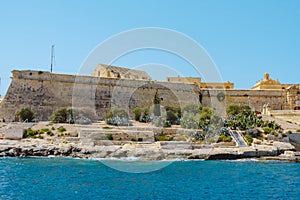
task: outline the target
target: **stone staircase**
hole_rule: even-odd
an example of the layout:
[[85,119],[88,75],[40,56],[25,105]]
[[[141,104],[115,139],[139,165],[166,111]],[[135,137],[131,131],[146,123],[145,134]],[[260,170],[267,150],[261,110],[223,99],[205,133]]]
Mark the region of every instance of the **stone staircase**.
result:
[[244,139],[238,131],[233,130],[229,130],[229,132],[231,136],[234,140],[236,142],[236,146],[241,147],[246,147],[248,146]]

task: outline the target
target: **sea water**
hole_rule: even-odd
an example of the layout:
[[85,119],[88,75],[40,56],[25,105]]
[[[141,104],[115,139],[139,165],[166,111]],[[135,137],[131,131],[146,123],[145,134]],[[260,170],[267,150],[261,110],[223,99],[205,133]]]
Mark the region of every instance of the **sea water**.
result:
[[[252,160],[238,161],[176,161],[171,163],[160,169],[146,173],[129,173],[113,169],[101,161],[95,160],[74,159],[68,158],[0,158],[0,199],[118,199],[234,199],[300,199],[300,163],[277,162],[273,161],[264,162]],[[117,161],[110,161],[117,165],[124,165],[125,161],[121,162]],[[127,166],[137,161],[126,161]]]

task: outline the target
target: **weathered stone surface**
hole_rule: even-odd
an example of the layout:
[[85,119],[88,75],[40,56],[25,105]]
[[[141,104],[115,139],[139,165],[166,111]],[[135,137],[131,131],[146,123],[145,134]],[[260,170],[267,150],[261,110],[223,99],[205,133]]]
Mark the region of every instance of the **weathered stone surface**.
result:
[[298,161],[300,156],[298,152],[294,152],[295,148],[290,143],[276,142],[272,145],[258,145],[242,148],[236,147],[216,148],[211,145],[199,145],[194,149],[195,145],[188,142],[127,142],[117,141],[103,141],[101,145],[92,146],[88,144],[74,143],[66,143],[59,140],[48,142],[46,140],[34,139],[24,139],[19,141],[11,140],[0,140],[0,156],[10,156],[14,157],[25,156],[67,156],[83,158],[115,158],[120,159],[132,157],[145,160],[160,160],[164,159],[168,160],[181,159],[203,159],[207,160],[226,159],[256,158],[269,157],[276,159],[295,161]]
[[296,150],[299,151],[300,151],[300,133],[293,133],[289,135],[289,140],[294,147],[295,145]]
[[7,122],[15,120],[15,113],[22,108],[30,107],[37,115],[37,120],[49,120],[50,115],[58,108],[65,107],[72,107],[91,110],[96,114],[98,118],[103,119],[105,115],[110,107],[120,107],[127,108],[130,113],[133,108],[148,106],[153,104],[153,98],[148,98],[154,96],[157,89],[161,98],[163,98],[162,105],[168,105],[173,106],[183,104],[199,103],[199,88],[195,85],[179,83],[177,84],[145,80],[131,80],[121,79],[101,78],[89,76],[80,76],[60,74],[27,70],[21,71],[14,70],[11,84],[4,99],[1,104],[0,111],[0,118],[4,118]]
[[[130,114],[132,109],[136,107],[142,107],[152,105],[152,100],[157,89],[162,100],[161,104],[170,106],[190,104],[196,104],[201,100],[203,106],[212,106],[216,108],[220,111],[225,111],[225,105],[229,105],[234,103],[249,105],[256,110],[260,110],[267,101],[271,106],[271,110],[294,109],[292,103],[298,91],[299,90],[288,91],[284,89],[268,90],[226,90],[226,92],[222,89],[200,89],[197,84],[178,83],[143,80],[133,80],[123,79],[103,78],[88,76],[81,76],[61,74],[55,74],[47,72],[27,70],[22,71],[14,70],[11,84],[0,106],[0,118],[6,121],[11,121],[15,120],[15,113],[22,108],[29,107],[37,114],[37,120],[48,120],[50,115],[58,108],[65,107],[69,107],[82,108],[91,110],[95,113],[97,118],[103,119],[105,115],[110,107],[120,107],[127,108]],[[226,98],[222,102],[218,100],[219,93],[225,93]],[[202,94],[200,99],[200,92]],[[251,97],[250,101],[248,97]]]

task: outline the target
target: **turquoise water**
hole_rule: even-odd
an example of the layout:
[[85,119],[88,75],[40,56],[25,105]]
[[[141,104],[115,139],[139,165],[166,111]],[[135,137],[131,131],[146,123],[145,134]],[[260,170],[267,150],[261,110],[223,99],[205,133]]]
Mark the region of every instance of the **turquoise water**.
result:
[[[0,158],[0,199],[299,199],[300,195],[300,163],[242,161],[177,161],[160,170],[148,173],[127,173],[118,171],[108,167],[99,161],[85,160],[65,158]],[[122,162],[117,163],[121,165]]]

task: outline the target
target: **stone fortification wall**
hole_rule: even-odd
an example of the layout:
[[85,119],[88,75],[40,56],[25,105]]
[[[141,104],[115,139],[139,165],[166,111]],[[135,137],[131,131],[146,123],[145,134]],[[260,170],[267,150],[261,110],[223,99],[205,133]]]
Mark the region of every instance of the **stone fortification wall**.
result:
[[175,84],[165,82],[147,81],[140,81],[120,79],[101,78],[88,76],[80,76],[59,74],[55,74],[47,72],[26,70],[21,72],[16,70],[12,72],[12,82],[2,103],[0,109],[0,117],[10,121],[14,121],[16,112],[22,108],[30,107],[37,115],[37,120],[48,120],[53,111],[61,107],[72,107],[92,110],[102,120],[109,108],[114,106],[118,107],[122,107],[126,109],[130,112],[132,108],[136,107],[151,106],[156,90],[162,99],[161,105],[179,105],[195,103],[199,103],[199,90],[196,85],[184,84],[179,83]]
[[[151,81],[145,80],[136,80],[103,78],[88,76],[80,76],[60,74],[55,74],[47,72],[26,70],[21,72],[16,70],[12,72],[12,81],[7,93],[0,106],[0,119],[11,121],[15,120],[15,113],[22,108],[30,107],[37,115],[37,120],[49,120],[50,115],[58,108],[65,107],[71,107],[90,110],[95,113],[98,119],[103,119],[110,107],[123,107],[131,114],[131,110],[136,107],[152,106],[154,96],[157,90],[162,100],[161,104],[171,106],[178,105],[183,106],[183,105],[202,102],[203,106],[211,106],[217,109],[224,116],[226,107],[231,104],[240,104],[249,105],[254,110],[261,111],[264,104],[269,104],[272,110],[279,110],[286,109],[287,103],[286,90],[239,90],[205,89],[201,89],[201,96],[199,87],[195,84],[191,84]],[[221,99],[224,93],[225,98]]]
[[280,89],[281,90],[230,90],[226,91],[227,96],[226,100],[227,104],[232,104],[232,103],[248,105],[253,109],[257,110],[258,111],[262,111],[264,104],[268,104],[270,105],[272,110],[280,110],[284,109],[286,101],[286,95],[285,91]]
[[[231,104],[248,105],[254,110],[258,111],[262,111],[262,109],[265,104],[269,104],[272,110],[283,110],[286,106],[286,92],[283,90],[238,90],[202,90],[203,97],[202,99],[203,105],[209,105],[213,103],[217,105],[226,107]],[[222,101],[219,100],[221,92],[225,94],[225,99]],[[219,99],[218,97],[219,94]]]

